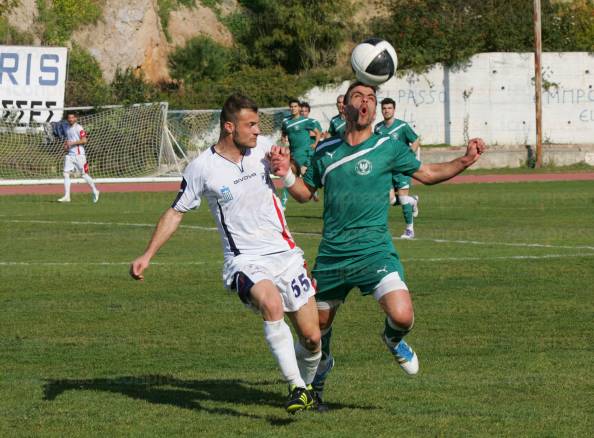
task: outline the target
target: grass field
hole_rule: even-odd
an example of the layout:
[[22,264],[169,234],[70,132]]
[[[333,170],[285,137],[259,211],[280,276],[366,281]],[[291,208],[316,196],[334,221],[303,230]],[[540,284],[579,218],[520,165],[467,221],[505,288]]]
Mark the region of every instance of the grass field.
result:
[[[261,321],[221,287],[220,273],[222,257],[219,241],[206,207],[187,215],[183,226],[155,260],[142,284],[127,277],[128,262],[142,251],[160,212],[172,201],[173,193],[106,194],[97,205],[91,204],[89,195],[74,195],[71,205],[59,205],[52,196],[0,197],[0,436],[156,435],[263,436],[591,436],[594,423],[594,183],[587,182],[451,185],[414,188],[421,198],[416,241],[397,241],[416,305],[416,326],[409,338],[421,361],[420,375],[408,379],[393,362],[378,338],[384,323],[375,301],[353,292],[336,320],[333,343],[337,366],[328,380],[326,397],[333,410],[326,414],[306,413],[290,418],[281,408],[286,390],[262,337]],[[287,210],[288,223],[311,264],[320,237],[301,234],[321,231],[321,204],[301,206],[292,203]],[[395,236],[402,232],[401,210],[392,208],[390,220]]]

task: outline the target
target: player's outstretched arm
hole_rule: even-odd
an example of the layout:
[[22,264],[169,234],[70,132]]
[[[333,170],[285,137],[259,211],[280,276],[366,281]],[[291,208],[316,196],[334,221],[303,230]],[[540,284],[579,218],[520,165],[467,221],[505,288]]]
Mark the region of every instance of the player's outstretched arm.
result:
[[158,223],[144,254],[137,258],[131,263],[130,270],[130,275],[137,280],[144,280],[143,272],[149,265],[152,258],[165,243],[167,242],[177,229],[183,217],[183,213],[179,212],[172,208],[169,208],[161,217]]
[[303,179],[295,176],[290,165],[290,155],[289,148],[278,146],[272,146],[269,157],[271,164],[271,169],[274,175],[280,177],[285,187],[294,199],[301,203],[304,203],[312,199],[315,189],[306,184]]
[[412,176],[423,183],[428,185],[440,183],[457,175],[476,162],[480,157],[486,148],[484,141],[479,138],[474,138],[469,141],[465,155],[449,162],[422,165]]

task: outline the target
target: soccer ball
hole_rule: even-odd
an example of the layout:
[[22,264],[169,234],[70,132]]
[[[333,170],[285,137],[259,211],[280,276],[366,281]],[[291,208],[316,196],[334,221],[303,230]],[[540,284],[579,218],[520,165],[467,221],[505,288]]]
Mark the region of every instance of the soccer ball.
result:
[[358,80],[365,84],[375,86],[382,84],[391,78],[394,74],[397,68],[397,55],[395,50],[389,42],[378,38],[368,38],[356,46],[351,55],[351,62],[352,68]]

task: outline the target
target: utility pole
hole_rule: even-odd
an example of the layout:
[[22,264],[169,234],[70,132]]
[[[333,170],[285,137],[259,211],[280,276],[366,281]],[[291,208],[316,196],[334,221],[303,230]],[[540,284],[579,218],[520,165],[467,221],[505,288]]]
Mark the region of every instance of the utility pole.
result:
[[533,20],[534,24],[535,60],[535,102],[536,124],[536,167],[538,168],[542,167],[543,160],[542,141],[542,80],[541,57],[542,49],[541,26],[541,0],[534,0]]

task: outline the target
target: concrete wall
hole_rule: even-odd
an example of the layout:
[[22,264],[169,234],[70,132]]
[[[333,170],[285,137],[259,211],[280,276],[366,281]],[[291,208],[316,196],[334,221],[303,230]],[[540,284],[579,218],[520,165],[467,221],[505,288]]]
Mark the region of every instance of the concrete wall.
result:
[[[474,56],[465,67],[456,69],[444,68],[441,64],[437,64],[424,74],[404,73],[402,77],[396,77],[382,85],[378,93],[378,98],[391,97],[397,102],[397,117],[409,122],[420,136],[423,143],[462,145],[468,137],[482,136],[490,145],[516,145],[535,144],[534,77],[534,56],[530,53],[485,53]],[[543,76],[546,90],[543,95],[543,139],[544,143],[567,144],[594,144],[594,55],[580,52],[567,53],[543,53]],[[336,114],[335,101],[337,95],[346,92],[348,81],[337,87],[311,89],[306,97],[312,106],[312,117],[317,118],[325,128],[330,118]],[[382,118],[378,108],[378,122]]]

